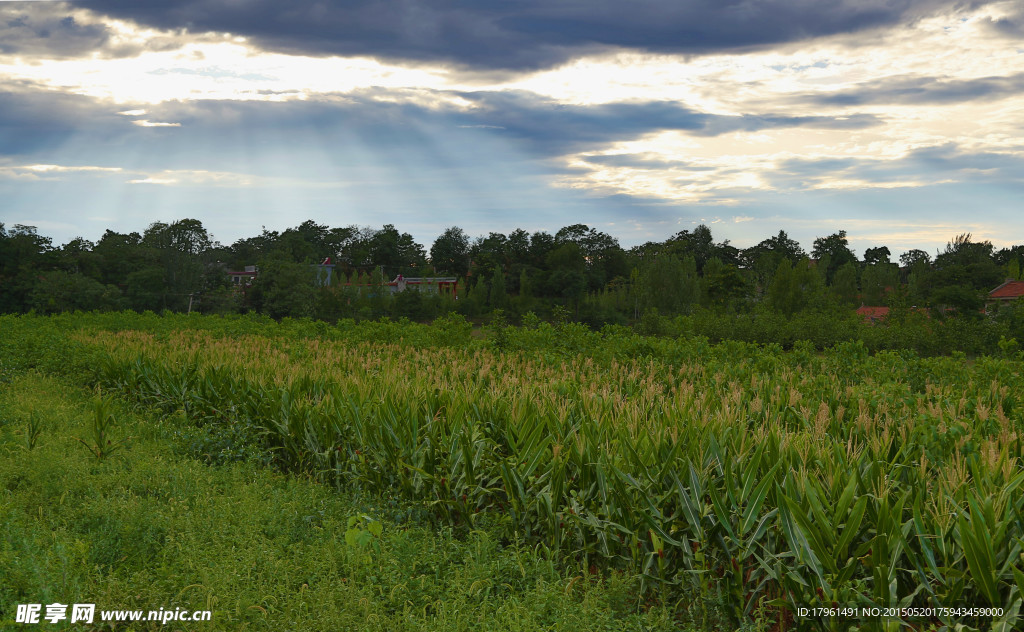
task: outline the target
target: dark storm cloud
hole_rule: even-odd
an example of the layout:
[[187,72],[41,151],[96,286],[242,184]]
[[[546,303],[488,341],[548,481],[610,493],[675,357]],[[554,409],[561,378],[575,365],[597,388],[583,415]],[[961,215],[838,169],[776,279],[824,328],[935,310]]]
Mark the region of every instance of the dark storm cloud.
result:
[[951,144],[917,149],[896,160],[877,160],[861,158],[812,159],[796,158],[784,161],[771,176],[772,181],[782,188],[807,186],[831,181],[858,180],[881,184],[911,181],[925,183],[953,180],[977,183],[988,182],[993,183],[1024,182],[1024,159],[1020,155],[991,152],[972,152]]
[[999,36],[1004,36],[1020,38],[1024,36],[1024,7],[1016,7],[1014,12],[997,19],[986,18],[994,33]]
[[934,77],[898,77],[862,84],[851,90],[824,95],[803,95],[795,98],[792,102],[801,104],[814,103],[825,105],[853,106],[871,104],[939,105],[977,100],[994,99],[1017,96],[1024,92],[1024,72],[1007,76],[995,76],[961,80],[952,80]]
[[720,116],[692,110],[670,101],[612,103],[592,105],[567,105],[526,92],[477,92],[459,94],[462,98],[472,101],[478,106],[465,112],[458,111],[445,114],[467,124],[494,129],[494,133],[522,140],[543,154],[561,155],[616,141],[633,139],[645,134],[669,130],[683,131],[700,136],[712,136],[739,131],[755,131],[772,128],[791,127],[808,127],[838,129],[858,129],[882,124],[874,115],[855,115],[844,117],[796,116]]
[[935,172],[971,172],[977,174],[984,174],[1006,180],[1024,181],[1024,158],[1019,154],[1009,154],[989,151],[971,152],[962,149],[951,143],[944,145],[919,149],[910,153],[906,159],[910,169],[915,167]]
[[100,21],[91,21],[81,16],[72,15],[74,6],[64,2],[0,2],[0,53],[30,57],[41,56],[52,58],[73,58],[96,54],[106,58],[133,56],[144,50],[158,51],[179,48],[181,44],[180,37],[173,34],[150,38],[143,44],[118,41],[110,27]]
[[44,152],[61,147],[69,137],[86,134],[98,139],[109,140],[111,128],[123,127],[127,122],[106,108],[99,107],[93,99],[46,90],[27,82],[14,82],[8,81],[0,93],[0,155],[18,156]]
[[560,155],[591,145],[604,143],[665,129],[695,131],[703,130],[715,116],[694,111],[670,102],[611,103],[586,106],[582,105],[564,105],[552,100],[521,92],[462,93],[462,97],[475,103],[476,107],[466,112],[452,112],[454,116],[465,120],[466,124],[489,126],[497,134],[525,141],[545,153]]
[[[181,122],[184,133],[196,132],[200,137],[216,136],[225,119],[258,135],[261,129],[315,129],[324,134],[358,138],[361,142],[392,146],[423,145],[424,135],[458,138],[478,138],[481,133],[517,143],[523,151],[542,157],[560,156],[665,130],[678,130],[705,137],[738,131],[752,131],[789,127],[858,129],[882,123],[872,115],[857,115],[837,118],[780,116],[720,116],[695,111],[671,102],[636,102],[589,105],[566,105],[525,92],[455,93],[475,105],[471,108],[442,107],[436,110],[407,103],[382,102],[375,97],[392,99],[403,92],[369,90],[332,100],[277,103],[239,102],[199,102],[192,104],[165,104],[152,113],[154,119]],[[405,96],[414,97],[416,91],[406,91]],[[451,94],[425,92],[421,94]]]
[[110,35],[108,28],[102,24],[80,24],[69,14],[68,7],[61,3],[25,3],[3,2],[0,6],[0,54],[11,54],[30,55],[43,53],[55,57],[74,57],[88,54],[102,47],[109,41]]
[[[169,102],[145,107],[147,113],[134,118],[177,124],[181,127],[140,127],[132,124],[132,118],[115,114],[116,110],[131,110],[133,105],[112,106],[84,97],[39,90],[0,93],[0,153],[23,154],[60,145],[71,137],[93,139],[96,153],[108,146],[113,154],[132,146],[145,160],[160,163],[164,154],[186,159],[205,156],[222,156],[227,167],[231,160],[244,160],[246,156],[221,150],[226,145],[258,149],[260,144],[275,144],[305,134],[342,148],[346,142],[377,147],[383,151],[416,150],[442,143],[466,157],[478,154],[477,142],[485,136],[519,148],[503,160],[557,157],[664,130],[678,130],[701,136],[787,127],[859,128],[881,123],[874,116],[862,115],[837,118],[777,116],[720,116],[695,111],[671,102],[635,102],[592,105],[565,105],[525,92],[444,93],[411,90],[401,91],[368,90],[349,94],[282,102],[236,101]],[[470,101],[475,107],[442,106],[428,109],[413,102],[454,95]]]
[[128,2],[123,0],[84,0],[80,4],[100,12],[165,29],[185,27],[194,32],[229,32],[249,37],[259,46],[278,51],[316,55],[351,55],[450,63],[467,68],[526,70],[555,66],[583,52],[608,48],[625,47],[665,53],[704,53],[725,50],[742,50],[833,34],[852,32],[906,22],[957,3],[952,0],[768,0],[756,2],[749,0],[644,0],[626,3],[619,0],[525,0],[518,2],[482,2],[478,0],[353,0],[346,2],[255,0],[213,0]]

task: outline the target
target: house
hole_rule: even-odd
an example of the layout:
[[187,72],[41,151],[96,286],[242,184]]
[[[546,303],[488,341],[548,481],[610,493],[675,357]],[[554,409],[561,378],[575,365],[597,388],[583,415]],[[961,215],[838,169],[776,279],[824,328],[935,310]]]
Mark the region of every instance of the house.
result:
[[[391,282],[384,282],[383,285],[388,293],[393,295],[408,290],[415,290],[421,292],[431,291],[443,295],[455,297],[457,293],[458,278],[454,277],[405,277],[400,274]],[[377,286],[367,283],[358,283],[346,282],[345,287],[364,287],[371,288]]]
[[883,321],[888,317],[890,309],[889,307],[881,306],[861,306],[856,310],[858,315],[862,317],[866,323],[874,323]]
[[997,305],[1005,305],[1024,297],[1024,281],[1016,280],[1007,280],[1001,285],[989,292],[986,302],[986,311]]
[[455,296],[457,291],[457,277],[405,277],[400,274],[392,281],[386,284],[392,294],[412,289],[420,291],[426,291],[430,290],[445,295]]
[[258,274],[258,270],[257,266],[254,265],[250,266],[245,266],[243,271],[227,271],[226,274],[233,285],[240,288],[245,288],[250,287]]
[[332,282],[333,272],[336,266],[332,262],[331,258],[327,257],[319,264],[311,265],[315,272],[315,282],[318,287],[330,286]]

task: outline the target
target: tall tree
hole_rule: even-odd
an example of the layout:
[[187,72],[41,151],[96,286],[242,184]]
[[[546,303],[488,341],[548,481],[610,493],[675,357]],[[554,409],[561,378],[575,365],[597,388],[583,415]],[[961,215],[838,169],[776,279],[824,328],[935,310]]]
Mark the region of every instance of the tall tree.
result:
[[422,269],[425,264],[426,256],[423,247],[415,242],[414,238],[409,233],[401,233],[391,224],[387,224],[380,230],[375,232],[369,241],[370,257],[373,265],[383,268],[385,276],[392,278],[400,274],[410,274]]
[[841,230],[831,235],[815,239],[813,245],[812,256],[824,263],[826,280],[831,285],[838,269],[849,263],[855,263],[857,259],[854,253],[848,246],[847,234],[845,230]]
[[567,242],[551,251],[546,258],[546,263],[550,271],[548,279],[548,292],[550,296],[563,298],[568,300],[575,306],[586,291],[586,265],[581,250],[575,242]]
[[256,279],[250,292],[253,301],[259,310],[273,318],[294,317],[312,317],[316,296],[316,290],[314,282],[314,273],[309,264],[291,262],[284,257],[265,259],[261,265],[260,274]]
[[436,272],[440,274],[449,274],[461,277],[467,274],[469,267],[469,238],[463,230],[455,225],[446,229],[435,241],[430,250],[430,260]]
[[970,233],[960,234],[949,242],[944,250],[936,256],[932,272],[929,276],[929,298],[933,306],[946,306],[956,309],[960,314],[973,316],[977,314],[983,304],[983,295],[1003,281],[1003,272],[993,257],[993,246],[989,241],[979,242],[972,241]]
[[906,268],[910,268],[922,262],[926,265],[930,265],[931,261],[931,256],[925,251],[918,249],[911,249],[900,255],[900,265]]
[[868,248],[864,254],[864,261],[865,265],[889,264],[891,253],[888,247],[883,246],[879,247]]
[[470,252],[474,274],[483,277],[491,277],[496,269],[504,270],[507,264],[507,247],[508,239],[503,233],[491,232],[485,237],[474,239],[470,247]]
[[76,310],[107,310],[122,309],[124,305],[119,289],[112,285],[104,285],[92,278],[79,273],[71,273],[61,270],[49,270],[41,273],[29,296],[29,306],[40,313],[47,314]]
[[0,223],[0,289],[0,312],[20,312],[28,309],[28,296],[35,284],[36,274],[39,270],[51,268],[52,242],[50,238],[39,235],[35,227],[16,224],[9,230],[4,229],[4,225]]
[[641,303],[644,310],[653,308],[664,314],[688,313],[700,300],[700,280],[697,271],[695,259],[691,256],[681,259],[669,253],[654,258],[644,264],[638,279],[641,287]]
[[504,274],[500,268],[495,268],[491,281],[488,305],[493,309],[505,309],[508,305],[508,296],[506,290]]
[[778,234],[742,251],[739,256],[739,261],[751,277],[755,293],[760,294],[765,293],[770,285],[776,272],[783,261],[788,261],[791,265],[806,256],[803,250],[798,242],[789,238],[785,231],[780,230]]
[[[195,219],[184,219],[169,224],[158,222],[151,224],[142,237],[142,245],[154,251],[162,264],[164,275],[163,279],[162,306],[174,310],[185,311],[192,303],[192,299],[206,289],[207,279],[205,262],[202,256],[210,250],[214,242],[200,221]],[[221,271],[214,273],[220,275]]]
[[855,307],[859,303],[858,296],[858,265],[854,262],[848,262],[840,267],[836,272],[832,285],[832,290],[835,295],[841,304],[848,307]]
[[896,289],[899,282],[899,269],[894,263],[876,263],[866,266],[861,274],[862,301],[864,305],[880,306],[888,303],[887,296]]
[[718,257],[712,257],[705,266],[701,282],[703,301],[710,306],[723,307],[733,305],[746,294],[746,284],[736,265],[723,263]]
[[780,262],[767,293],[767,302],[770,308],[787,315],[791,315],[821,302],[822,294],[822,277],[813,267],[809,259],[805,257],[795,264],[791,264],[788,259]]

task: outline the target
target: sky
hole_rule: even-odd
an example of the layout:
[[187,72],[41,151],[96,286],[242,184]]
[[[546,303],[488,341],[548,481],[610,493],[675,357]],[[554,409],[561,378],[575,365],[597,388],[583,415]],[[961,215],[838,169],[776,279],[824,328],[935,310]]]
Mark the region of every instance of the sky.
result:
[[331,226],[393,224],[428,247],[448,226],[460,226],[471,236],[515,230],[549,231],[580,222],[609,234],[628,247],[707,224],[716,239],[746,248],[783,230],[809,250],[814,239],[845,229],[855,253],[886,244],[894,256],[916,247],[933,253],[961,232],[1001,247],[1024,242],[1024,3],[1014,1],[876,0],[519,0],[513,3],[472,0],[222,0],[84,1],[74,2],[0,2],[0,223],[32,225],[59,245],[77,237],[96,241],[106,229],[142,232],[151,222],[198,218],[222,244],[311,220]]

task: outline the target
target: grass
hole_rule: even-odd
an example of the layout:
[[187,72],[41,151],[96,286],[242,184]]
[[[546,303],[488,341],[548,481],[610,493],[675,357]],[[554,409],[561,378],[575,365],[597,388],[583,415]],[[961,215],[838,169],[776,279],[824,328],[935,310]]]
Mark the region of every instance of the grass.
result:
[[[17,603],[96,603],[98,609],[166,609],[213,610],[212,622],[143,627],[132,629],[233,630],[647,630],[687,629],[665,609],[638,603],[638,580],[623,574],[592,576],[561,569],[528,548],[502,543],[485,529],[456,538],[450,530],[431,530],[410,519],[407,509],[397,502],[340,493],[307,479],[267,469],[257,454],[213,466],[195,457],[195,438],[176,415],[162,418],[112,402],[109,411],[117,420],[109,439],[133,438],[118,452],[100,460],[74,442],[91,431],[97,412],[92,394],[50,377],[28,373],[8,379],[0,398],[0,630],[27,628],[14,622]],[[346,532],[377,521],[371,540],[346,537]],[[31,420],[42,427],[31,450],[25,448]]]

